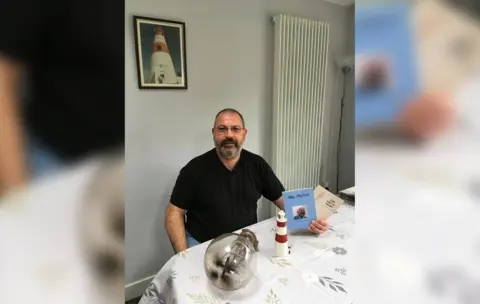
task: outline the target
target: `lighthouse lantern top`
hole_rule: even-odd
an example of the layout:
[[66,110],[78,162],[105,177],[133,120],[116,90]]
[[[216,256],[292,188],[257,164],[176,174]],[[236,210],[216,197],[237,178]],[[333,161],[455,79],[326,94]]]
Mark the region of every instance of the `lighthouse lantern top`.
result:
[[283,222],[287,221],[285,212],[282,210],[280,210],[277,215],[277,220],[281,222]]

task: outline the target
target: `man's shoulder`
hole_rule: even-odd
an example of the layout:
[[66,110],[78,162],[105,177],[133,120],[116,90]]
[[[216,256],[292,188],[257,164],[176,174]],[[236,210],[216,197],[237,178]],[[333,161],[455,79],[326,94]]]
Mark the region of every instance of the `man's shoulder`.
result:
[[197,169],[205,165],[211,158],[213,156],[211,155],[215,153],[214,149],[205,152],[193,158],[186,163],[182,169],[182,170]]
[[256,165],[263,165],[268,164],[266,160],[261,156],[257,154],[252,152],[245,149],[242,149],[242,157],[244,157],[250,162]]

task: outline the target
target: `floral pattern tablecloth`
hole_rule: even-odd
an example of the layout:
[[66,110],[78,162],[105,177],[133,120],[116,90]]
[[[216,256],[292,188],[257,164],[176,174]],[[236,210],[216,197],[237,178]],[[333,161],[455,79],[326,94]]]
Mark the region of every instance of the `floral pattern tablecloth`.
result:
[[256,234],[259,240],[259,250],[257,260],[257,272],[253,279],[244,289],[234,292],[227,293],[218,291],[209,284],[203,268],[203,262],[204,254],[209,242],[198,245],[176,255],[166,263],[150,284],[138,304],[166,304],[175,303],[179,304],[188,303],[197,304],[224,303],[260,303],[264,304],[283,303],[322,303],[351,304],[351,280],[349,252],[352,248],[353,229],[354,225],[354,208],[346,205],[339,209],[338,213],[332,216],[329,221],[330,227],[329,231],[319,236],[315,236],[310,233],[289,233],[289,246],[291,246],[291,255],[286,259],[273,259],[276,218],[271,218],[248,227]]

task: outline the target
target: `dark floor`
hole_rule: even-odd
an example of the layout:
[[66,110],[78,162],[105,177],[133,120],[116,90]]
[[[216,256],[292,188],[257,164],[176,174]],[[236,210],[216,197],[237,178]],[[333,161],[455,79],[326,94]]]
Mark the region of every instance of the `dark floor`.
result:
[[124,303],[127,304],[138,304],[139,301],[141,297],[140,297],[133,299],[126,302]]

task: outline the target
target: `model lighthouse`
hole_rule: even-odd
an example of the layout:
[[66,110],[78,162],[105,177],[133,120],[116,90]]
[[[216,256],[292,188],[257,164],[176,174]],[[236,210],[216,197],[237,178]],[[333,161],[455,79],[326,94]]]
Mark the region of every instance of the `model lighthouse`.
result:
[[177,84],[178,82],[173,62],[164,34],[162,27],[156,25],[155,30],[155,34],[152,54],[151,59],[151,67],[150,82],[157,84]]
[[284,210],[283,212],[282,210],[278,212],[276,221],[277,223],[275,241],[275,249],[276,257],[285,257],[289,255],[288,241],[287,226],[287,220]]

